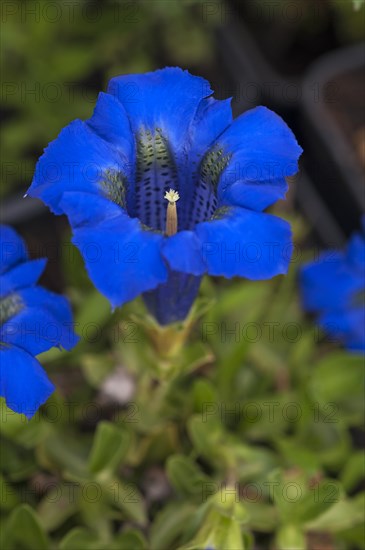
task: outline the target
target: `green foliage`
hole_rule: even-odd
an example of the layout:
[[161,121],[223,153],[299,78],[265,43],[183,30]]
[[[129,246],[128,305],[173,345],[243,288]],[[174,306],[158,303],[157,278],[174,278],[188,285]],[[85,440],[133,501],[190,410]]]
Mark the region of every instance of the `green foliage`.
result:
[[[363,414],[362,384],[363,358],[342,351],[311,326],[301,313],[296,284],[296,265],[288,276],[268,282],[203,282],[201,302],[195,309],[194,326],[185,331],[179,326],[174,354],[160,359],[160,340],[156,348],[156,326],[147,322],[140,300],[110,315],[105,300],[95,292],[72,283],[79,332],[85,337],[69,355],[55,350],[41,357],[61,388],[29,423],[2,406],[0,427],[3,440],[1,485],[4,522],[2,540],[5,548],[114,549],[191,550],[209,548],[266,549],[269,543],[279,548],[314,548],[315,537],[327,537],[336,548],[362,547],[363,495],[357,491],[364,473],[364,459],[351,434],[361,430]],[[87,337],[84,328],[89,322],[98,323],[97,337]]]
[[39,519],[30,506],[26,505],[20,505],[13,511],[9,518],[5,528],[2,534],[2,548],[22,548],[28,550],[47,550],[49,546],[48,540],[46,534],[42,528]]
[[112,473],[123,459],[127,453],[130,441],[130,437],[127,431],[107,422],[100,422],[97,427],[92,447],[89,458],[88,468],[91,473],[100,475]]
[[194,67],[202,63],[209,64],[213,57],[212,29],[219,18],[219,10],[209,10],[209,17],[204,17],[204,10],[208,9],[203,0],[172,0],[147,2],[143,0],[92,2],[85,0],[73,0],[66,2],[43,3],[36,0],[15,0],[8,5],[4,5],[1,54],[3,71],[3,84],[2,105],[5,115],[1,131],[2,153],[5,162],[2,174],[1,191],[3,195],[27,188],[31,180],[36,160],[50,141],[54,139],[62,128],[75,118],[85,119],[90,116],[99,91],[104,90],[109,78],[118,74],[139,73],[167,65],[189,66]]

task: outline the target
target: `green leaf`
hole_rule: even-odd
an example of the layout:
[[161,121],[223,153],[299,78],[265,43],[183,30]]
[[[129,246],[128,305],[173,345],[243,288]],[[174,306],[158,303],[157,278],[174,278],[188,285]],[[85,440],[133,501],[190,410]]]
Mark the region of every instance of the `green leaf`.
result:
[[78,480],[88,479],[88,472],[86,460],[86,456],[87,448],[85,442],[82,438],[77,439],[61,432],[53,435],[44,441],[43,445],[38,450],[39,460],[42,460],[49,469],[61,469],[67,479]]
[[34,447],[49,436],[52,431],[52,426],[43,420],[40,413],[37,413],[30,421],[23,415],[17,414],[6,407],[5,402],[1,397],[0,408],[0,419],[1,417],[0,428],[1,434],[5,436],[25,448],[30,449]]
[[78,512],[78,506],[79,488],[72,484],[60,483],[51,490],[49,490],[37,506],[37,511],[41,525],[47,531],[51,531],[56,529],[62,525],[68,518]]
[[0,474],[0,508],[4,510],[11,510],[19,503],[19,499],[15,489],[4,479],[3,475]]
[[193,415],[188,422],[188,430],[194,446],[198,452],[209,459],[219,458],[221,448],[217,445],[222,442],[222,433],[223,435],[222,427],[215,418],[211,418],[209,415],[209,409],[200,415]]
[[354,355],[344,352],[337,352],[325,357],[313,367],[311,378],[309,385],[313,398],[325,409],[332,404],[336,404],[338,409],[337,420],[335,416],[329,420],[335,421],[344,420],[347,418],[356,423],[360,422],[362,425],[364,411],[363,388],[363,358],[359,355]]
[[196,514],[196,509],[193,504],[185,502],[171,502],[162,511],[158,513],[156,518],[151,527],[150,540],[151,550],[170,550],[179,536],[186,531],[187,525]]
[[22,504],[12,512],[5,527],[2,540],[3,548],[9,549],[16,548],[21,548],[25,550],[49,550],[49,541],[41,525],[38,517],[31,507],[25,504]]
[[365,476],[365,464],[364,455],[363,451],[357,451],[352,454],[348,459],[341,473],[340,479],[346,491],[350,491],[356,488],[357,484],[361,483]]
[[193,388],[193,393],[194,407],[196,411],[200,413],[204,411],[204,407],[206,406],[206,403],[216,403],[218,399],[216,389],[211,381],[204,379],[200,379],[195,382]]
[[99,541],[94,533],[84,528],[74,528],[63,538],[59,545],[59,550],[98,550],[101,546]]
[[272,494],[283,524],[303,524],[323,514],[340,501],[343,497],[342,487],[336,480],[324,479],[310,488],[308,476],[300,470],[286,471],[275,470],[268,476],[271,483],[270,491]]
[[[268,298],[272,290],[270,286],[259,282],[251,282],[247,281],[245,284],[237,283],[224,286],[219,295],[219,298],[210,315],[214,320],[220,321],[223,317],[227,315],[231,316],[233,312],[238,312],[243,319],[244,317],[243,312],[250,312],[250,319],[251,321],[258,316],[262,309],[267,303]],[[211,330],[208,327],[207,336],[211,333],[214,336]],[[219,334],[220,327],[216,326],[217,331],[215,335]]]
[[143,497],[134,483],[126,483],[118,479],[111,479],[106,483],[101,485],[101,490],[106,496],[109,502],[115,507],[123,511],[127,518],[132,520],[144,526],[147,522],[145,503]]
[[211,479],[201,471],[195,463],[189,458],[183,455],[174,455],[169,458],[167,462],[167,474],[175,490],[182,496],[189,496],[193,495],[202,498],[205,484],[209,483]]
[[249,501],[245,500],[245,506],[247,510],[248,514],[250,518],[249,524],[250,528],[260,532],[273,532],[278,524],[278,517],[277,508],[271,505],[265,503],[258,500]]
[[289,525],[284,526],[279,529],[276,535],[276,543],[277,547],[281,550],[306,550],[307,547],[306,542],[306,538],[304,533],[302,529],[296,525]]
[[340,532],[341,533],[336,533],[335,537],[341,543],[345,542],[345,546],[340,545],[338,546],[346,549],[348,548],[360,550],[365,550],[365,545],[364,528],[363,524],[359,523],[358,524],[350,528]]
[[196,536],[188,543],[178,550],[204,550],[211,547],[219,549],[224,549],[245,550],[244,541],[248,542],[247,538],[242,536],[242,532],[240,522],[230,515],[226,509],[223,514],[221,508],[213,505],[209,512],[206,516]]
[[327,531],[331,533],[337,533],[363,523],[364,506],[365,502],[364,493],[355,498],[350,500],[341,500],[318,517],[308,522],[305,526],[307,530],[320,531]]
[[243,545],[243,541],[241,533],[241,528],[238,522],[232,518],[221,516],[219,519],[218,525],[215,525],[211,536],[214,547],[219,548],[223,548],[239,550],[245,550]]
[[344,496],[341,484],[335,480],[331,479],[323,479],[306,493],[303,496],[298,502],[296,507],[296,516],[300,523],[305,523],[320,516],[341,500]]
[[113,541],[112,545],[110,546],[111,550],[147,550],[148,546],[147,542],[144,536],[139,532],[135,530],[129,530],[121,534],[117,535]]
[[111,533],[111,523],[114,518],[120,520],[120,515],[116,514],[109,502],[107,500],[107,496],[106,492],[102,486],[94,482],[87,482],[81,486],[80,495],[78,501],[78,523],[95,532],[95,535],[101,539],[108,538]]
[[85,336],[86,340],[91,337],[89,333],[93,328],[93,324],[96,328],[95,333],[96,336],[100,330],[110,318],[111,314],[111,309],[109,301],[97,291],[93,289],[83,301],[82,307],[78,312],[75,320],[76,326],[76,330],[81,336]]
[[[329,420],[322,416],[322,411],[319,411],[319,417],[301,423],[301,432],[297,437],[289,438],[284,441],[283,452],[288,453],[287,456],[293,460],[293,466],[297,465],[293,452],[295,445],[299,448],[304,446],[317,454],[318,464],[337,470],[347,459],[351,451],[351,440],[349,432],[344,422],[336,421],[332,422],[333,412],[337,414],[337,410],[332,405],[325,409]],[[317,417],[317,410],[313,410],[313,414]],[[281,442],[278,440],[278,448],[281,448]],[[300,459],[300,450],[299,452],[299,461]]]
[[130,445],[131,439],[129,432],[121,427],[115,425],[110,422],[103,421],[98,424],[96,433],[94,438],[93,445],[89,458],[88,465],[89,471],[94,474],[98,474],[107,472],[111,474],[115,471],[117,467],[125,457],[128,451]]
[[83,373],[88,383],[93,387],[99,389],[102,382],[108,376],[115,366],[113,361],[109,354],[105,353],[103,354],[99,353],[87,354],[86,353],[81,355],[80,360],[80,364]]
[[276,446],[280,451],[280,452],[285,458],[287,464],[294,467],[294,466],[299,467],[308,472],[314,472],[319,470],[321,465],[320,458],[314,449],[309,448],[295,438],[291,438],[281,438],[276,441]]

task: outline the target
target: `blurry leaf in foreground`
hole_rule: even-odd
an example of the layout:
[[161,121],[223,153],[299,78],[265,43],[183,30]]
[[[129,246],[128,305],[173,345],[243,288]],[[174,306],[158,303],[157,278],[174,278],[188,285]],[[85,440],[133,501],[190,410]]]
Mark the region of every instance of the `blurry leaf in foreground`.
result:
[[58,484],[52,483],[53,488],[45,494],[37,507],[37,511],[41,525],[47,531],[53,531],[59,527],[70,517],[79,511],[78,502],[75,492],[75,486],[65,483],[60,483]]
[[313,366],[309,387],[314,398],[318,402],[321,407],[328,408],[328,405],[333,404],[339,406],[339,419],[343,420],[347,418],[353,422],[362,424],[364,415],[364,395],[363,376],[364,360],[362,356],[343,352],[335,352],[323,358]]
[[95,534],[88,530],[84,528],[73,528],[62,540],[59,546],[59,550],[98,550],[100,547],[100,542],[97,538]]
[[178,550],[198,550],[210,548],[219,549],[228,548],[226,549],[245,550],[250,547],[245,544],[250,542],[249,537],[245,537],[241,526],[248,522],[248,514],[240,501],[235,489],[227,487],[211,497],[209,500],[208,512],[203,520],[200,528],[194,539]]
[[2,548],[6,549],[21,548],[25,550],[49,550],[49,542],[45,533],[40,524],[39,519],[31,507],[25,504],[21,504],[18,508],[15,508],[8,520],[1,537],[2,543]]
[[122,461],[126,455],[130,446],[131,438],[129,432],[119,426],[116,426],[109,422],[100,422],[98,425],[89,459],[88,465],[89,469],[93,474],[107,472],[111,474]]
[[203,473],[193,461],[184,455],[174,455],[169,457],[167,464],[167,474],[173,486],[177,492],[183,496],[198,496],[202,497],[203,485],[211,481],[209,477]]
[[113,542],[110,546],[111,550],[147,550],[148,547],[147,542],[143,535],[139,532],[135,530],[127,530],[129,531],[120,534],[116,536]]

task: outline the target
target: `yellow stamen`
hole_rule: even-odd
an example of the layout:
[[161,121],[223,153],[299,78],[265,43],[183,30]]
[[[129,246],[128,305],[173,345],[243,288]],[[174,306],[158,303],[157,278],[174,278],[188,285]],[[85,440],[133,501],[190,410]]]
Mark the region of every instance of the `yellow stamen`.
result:
[[176,203],[179,199],[179,193],[171,188],[170,191],[166,192],[164,197],[168,202],[166,218],[166,235],[171,236],[177,233],[177,229],[178,223]]

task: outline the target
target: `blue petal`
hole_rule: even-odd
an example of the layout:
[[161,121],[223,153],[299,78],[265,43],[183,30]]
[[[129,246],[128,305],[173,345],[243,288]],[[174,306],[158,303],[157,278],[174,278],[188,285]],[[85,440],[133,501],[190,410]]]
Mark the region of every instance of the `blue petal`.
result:
[[337,308],[333,311],[328,311],[320,315],[318,323],[325,332],[334,338],[338,339],[345,344],[346,348],[352,351],[361,351],[365,352],[365,312],[364,308],[349,308],[339,309]]
[[102,222],[115,217],[121,216],[125,216],[125,212],[120,206],[101,196],[89,193],[73,192],[68,192],[63,194],[62,198],[59,204],[63,211],[68,217],[71,227],[95,226]]
[[224,100],[217,100],[212,97],[202,99],[198,107],[197,111],[190,128],[190,134],[188,142],[191,152],[190,157],[202,158],[207,149],[217,139],[219,135],[223,133],[225,129],[229,127],[233,119],[231,105],[231,98]]
[[1,253],[0,264],[0,273],[4,273],[12,267],[27,260],[28,256],[27,250],[23,240],[11,227],[4,225],[0,225],[0,249]]
[[135,144],[130,122],[126,111],[122,104],[111,95],[100,92],[92,117],[86,123],[94,132],[104,140],[114,146],[115,149],[119,151],[122,156],[134,163],[135,149]]
[[32,288],[22,289],[17,293],[24,305],[20,312],[3,324],[1,328],[1,341],[21,347],[33,355],[35,355],[47,350],[54,346],[61,346],[68,350],[75,346],[79,338],[75,334],[71,310],[68,301],[63,297],[37,286]]
[[365,236],[359,233],[353,235],[348,244],[347,259],[350,265],[357,269],[365,276]]
[[[73,241],[79,248],[83,255],[88,272],[96,287],[116,306],[132,299],[140,293],[155,287],[167,279],[167,271],[160,253],[160,245],[163,241],[163,236],[153,232],[142,230],[138,221],[129,217],[121,208],[102,197],[84,193],[66,193],[60,204],[69,218],[74,231]],[[139,268],[143,271],[137,274]]]
[[110,301],[114,307],[119,306],[142,293],[155,287],[167,279],[167,270],[160,252],[161,243],[164,237],[160,234],[142,229],[138,220],[129,218],[126,214],[118,216],[92,227],[82,227],[74,229],[73,243],[79,248],[83,256],[88,273],[95,285]]
[[128,181],[128,185],[126,191],[127,196],[126,199],[129,205],[133,205],[134,183],[135,177],[136,145],[128,115],[123,105],[115,98],[111,94],[100,93],[92,117],[86,123],[94,132],[116,149],[124,160],[126,166],[124,172]]
[[[232,155],[229,162],[220,175],[218,189],[219,204],[235,204],[256,210],[261,210],[284,196],[286,186],[285,177],[295,174],[298,169],[297,161],[302,151],[301,147],[297,143],[292,132],[280,117],[265,107],[258,107],[247,112],[235,119],[230,127],[218,138],[217,143],[213,146],[212,151],[222,150],[222,156]],[[235,192],[230,196],[229,187],[239,181],[241,186],[248,184],[251,188],[249,194]],[[266,200],[262,197],[267,194]]]
[[301,286],[303,305],[307,311],[331,310],[335,307],[347,307],[351,302],[352,296],[356,291],[360,291],[364,287],[363,279],[353,270],[346,264],[344,253],[335,251],[329,251],[322,254],[317,261],[309,263],[302,268],[301,275]]
[[5,398],[7,406],[12,410],[20,414],[24,414],[30,419],[42,405],[54,391],[54,387],[48,378],[38,361],[22,349],[14,347],[0,346],[0,395]]
[[43,200],[55,214],[64,213],[59,205],[63,193],[69,191],[82,191],[90,193],[105,194],[102,183],[107,172],[125,175],[129,168],[128,159],[121,156],[120,152],[97,135],[84,122],[76,120],[64,128],[55,140],[51,142],[38,162],[32,184],[28,191],[29,195]]
[[362,234],[355,234],[350,240],[346,252],[328,251],[322,254],[319,259],[304,266],[301,273],[301,286],[304,309],[317,313],[318,317],[317,322],[325,332],[343,343],[348,350],[356,352],[365,351],[365,308],[364,304],[365,282],[365,243]]
[[248,182],[250,181],[240,179],[227,187],[221,199],[221,203],[229,205],[236,205],[243,206],[250,209],[258,211],[262,211],[275,202],[280,199],[284,199],[288,188],[287,183],[284,178],[278,178],[278,179],[265,182]]
[[160,128],[176,153],[181,152],[186,139],[186,135],[192,120],[202,99],[212,94],[209,83],[205,79],[194,76],[179,68],[168,67],[167,68],[144,74],[138,74],[124,75],[113,78],[109,83],[107,91],[121,102],[128,113],[133,130],[138,133],[143,127],[152,130]]
[[208,267],[208,273],[212,275],[222,275],[228,278],[235,276],[240,276],[255,280],[268,279],[276,275],[286,273],[288,269],[292,251],[292,246],[290,225],[286,221],[271,215],[252,211],[237,207],[225,207],[221,213],[221,218],[199,224],[195,227],[195,231],[201,242],[202,255]]
[[162,251],[172,270],[194,275],[199,276],[203,274],[207,271],[207,265],[202,256],[202,248],[201,243],[194,232],[190,231],[180,231],[174,235],[165,239],[162,246]]
[[16,290],[30,286],[35,284],[44,270],[47,260],[45,259],[36,259],[38,260],[27,261],[10,269],[8,272],[0,276],[0,298]]

